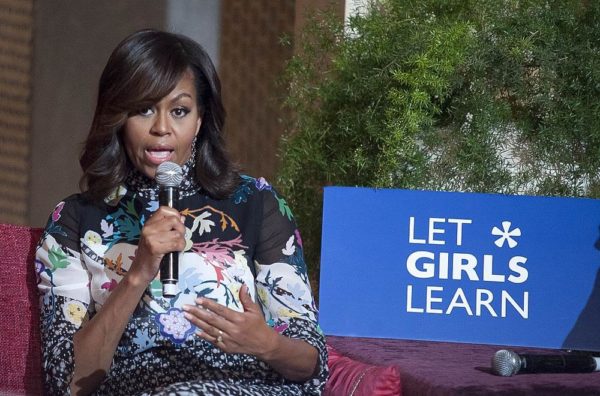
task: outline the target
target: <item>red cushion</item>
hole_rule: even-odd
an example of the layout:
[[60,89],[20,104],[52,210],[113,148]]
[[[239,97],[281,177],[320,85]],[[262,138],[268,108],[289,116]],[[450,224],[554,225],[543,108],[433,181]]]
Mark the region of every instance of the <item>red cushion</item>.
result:
[[330,372],[330,376],[324,391],[324,396],[348,396],[352,395],[357,396],[401,396],[401,386],[399,373],[395,366],[378,366],[369,364],[354,360],[340,353],[332,347],[328,345],[329,358],[328,363]]
[[41,235],[42,229],[5,224],[0,224],[0,305],[4,311],[0,323],[0,394],[21,394],[34,395],[42,393],[41,359],[39,324],[39,307],[36,277],[34,266],[35,247]]

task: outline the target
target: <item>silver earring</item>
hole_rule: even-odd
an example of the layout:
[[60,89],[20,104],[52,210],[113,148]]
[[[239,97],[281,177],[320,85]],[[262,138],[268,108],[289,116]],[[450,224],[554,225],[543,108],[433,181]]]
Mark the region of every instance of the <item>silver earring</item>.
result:
[[196,135],[193,140],[192,143],[190,160],[191,164],[190,168],[194,168],[196,161],[196,154],[197,150],[196,146],[197,140],[197,135]]

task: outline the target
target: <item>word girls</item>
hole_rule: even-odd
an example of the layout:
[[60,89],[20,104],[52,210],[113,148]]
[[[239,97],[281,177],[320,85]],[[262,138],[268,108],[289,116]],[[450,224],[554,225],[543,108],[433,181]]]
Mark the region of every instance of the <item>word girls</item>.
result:
[[[480,257],[470,253],[458,252],[434,252],[423,250],[411,252],[406,261],[407,272],[414,278],[479,282],[520,284],[526,282],[529,273],[525,265],[527,258],[522,256],[513,256],[503,268],[507,267],[508,271],[498,271],[498,266],[494,266],[494,257],[490,254],[484,254]],[[495,317],[506,317],[509,305],[524,319],[528,319],[529,303],[529,292],[525,291],[518,300],[505,290],[495,295],[493,291],[485,288],[478,288],[467,296],[461,287],[444,291],[444,287],[437,285],[427,285],[424,290],[409,284],[407,288],[407,312],[450,315],[455,309],[461,309],[470,316],[480,316],[485,313]],[[461,247],[463,243],[464,229],[473,221],[469,219],[430,218],[425,222],[417,223],[415,217],[409,217],[409,245],[440,245]],[[447,298],[453,291],[452,298]]]

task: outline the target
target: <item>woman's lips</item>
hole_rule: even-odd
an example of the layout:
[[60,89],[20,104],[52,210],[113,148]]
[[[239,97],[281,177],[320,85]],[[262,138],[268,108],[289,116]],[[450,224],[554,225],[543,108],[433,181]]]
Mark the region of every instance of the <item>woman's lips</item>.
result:
[[146,149],[145,152],[147,160],[151,163],[157,165],[161,164],[163,162],[168,161],[172,158],[173,150],[169,149]]

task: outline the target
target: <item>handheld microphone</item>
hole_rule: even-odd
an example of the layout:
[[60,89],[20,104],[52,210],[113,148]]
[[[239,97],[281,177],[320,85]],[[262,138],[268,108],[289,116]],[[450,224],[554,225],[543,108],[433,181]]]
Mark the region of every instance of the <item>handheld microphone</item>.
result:
[[537,355],[527,354],[520,355],[513,351],[507,350],[499,350],[494,355],[492,359],[492,370],[495,375],[504,376],[510,376],[523,373],[584,373],[600,371],[600,358],[594,357],[590,355],[582,354]]
[[[162,163],[157,167],[155,179],[159,187],[159,205],[173,208],[177,208],[176,202],[179,198],[179,192],[178,188],[183,179],[183,174],[182,169],[178,164],[167,161]],[[178,268],[179,270],[178,252],[171,252],[164,255],[161,261],[160,268],[160,278],[163,290],[163,296],[168,297],[172,297],[176,295],[178,291],[177,282],[178,284]]]

